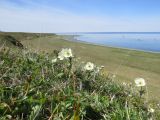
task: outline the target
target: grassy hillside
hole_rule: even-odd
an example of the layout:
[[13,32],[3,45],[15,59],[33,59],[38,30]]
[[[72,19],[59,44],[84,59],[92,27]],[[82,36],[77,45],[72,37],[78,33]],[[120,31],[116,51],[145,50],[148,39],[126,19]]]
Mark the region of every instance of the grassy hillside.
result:
[[72,51],[68,49],[64,50],[60,52],[56,51],[50,54],[44,53],[39,53],[31,51],[26,50],[22,50],[14,52],[12,50],[14,49],[2,48],[0,51],[0,114],[0,120],[147,120],[151,119],[156,120],[160,117],[160,112],[159,107],[156,103],[148,101],[146,91],[147,90],[145,86],[140,87],[135,84],[118,84],[114,79],[114,75],[106,76],[104,74],[103,68],[95,64],[89,63],[83,63],[76,58],[76,54],[72,53]]
[[49,36],[55,36],[55,34],[51,34],[47,33],[49,34],[44,33],[46,34],[40,33],[26,33],[20,32],[22,33],[12,32],[0,32],[0,47],[2,46],[6,46],[14,48],[24,48],[26,47],[22,45],[24,44],[21,44],[22,41],[27,40],[31,40],[42,37]]
[[46,37],[35,39],[32,42],[28,41],[23,41],[23,44],[29,46],[27,47],[32,48],[36,50],[43,50],[47,52],[52,52],[54,48],[55,49],[59,49],[68,47],[73,49],[77,55],[81,57],[81,60],[86,61],[91,61],[95,63],[100,65],[104,65],[107,73],[111,73],[116,74],[117,78],[121,82],[125,80],[126,81],[131,82],[137,77],[143,77],[147,82],[150,93],[151,98],[155,97],[160,98],[159,92],[160,92],[159,86],[160,82],[160,66],[159,68],[160,62],[160,54],[143,52],[127,50],[125,49],[119,49],[107,47],[98,46],[94,45],[75,42],[71,41],[65,41],[63,37],[57,36],[53,36],[55,37]]
[[9,35],[13,37],[17,40],[23,41],[24,40],[32,40],[32,39],[46,36],[52,36],[53,35],[54,37],[55,34],[51,34],[47,33],[49,34],[44,33],[46,34],[42,33],[30,33],[16,32],[0,32],[0,39],[5,36]]
[[[39,37],[33,37],[29,40],[27,40],[25,36],[22,40],[20,38],[22,44],[30,49],[35,49],[33,50],[40,51],[53,52],[53,49],[57,49],[59,50],[62,48],[72,48],[76,55],[79,56],[82,61],[90,61],[95,63],[99,65],[104,65],[105,67],[106,74],[111,73],[116,75],[116,79],[121,83],[124,81],[131,82],[137,77],[142,77],[146,80],[149,92],[149,93],[150,98],[160,98],[160,91],[159,87],[160,81],[160,66],[159,68],[160,62],[160,54],[156,53],[151,53],[135,51],[123,49],[114,48],[98,46],[94,45],[76,42],[70,41],[66,41],[64,37],[63,36],[51,35],[49,33],[49,36],[47,35]],[[20,36],[21,33],[11,33],[15,36]],[[35,34],[31,34],[32,36],[37,35]]]

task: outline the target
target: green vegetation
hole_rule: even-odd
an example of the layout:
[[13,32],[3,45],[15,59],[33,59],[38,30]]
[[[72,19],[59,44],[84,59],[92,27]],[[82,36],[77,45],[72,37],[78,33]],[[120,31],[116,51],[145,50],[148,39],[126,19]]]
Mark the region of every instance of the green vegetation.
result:
[[45,33],[30,33],[16,32],[0,32],[0,39],[5,36],[9,36],[8,35],[13,37],[15,39],[20,41],[27,40],[31,40],[35,38],[43,37],[48,36],[53,36],[56,34],[51,34],[47,33],[49,34]]
[[53,52],[53,49],[57,49],[59,50],[62,48],[72,48],[76,56],[80,57],[81,62],[82,61],[90,61],[99,65],[101,65],[105,66],[105,73],[107,76],[110,72],[111,73],[116,75],[116,80],[121,83],[123,82],[132,83],[135,78],[140,77],[144,78],[146,81],[149,93],[149,98],[155,99],[159,99],[160,97],[160,91],[159,87],[160,81],[160,54],[158,53],[153,53],[143,52],[132,50],[123,49],[107,47],[100,46],[88,44],[86,43],[75,42],[71,40],[72,36],[66,37],[68,36],[60,36],[52,34],[27,33],[2,33],[4,32],[0,33],[0,39],[2,35],[9,35],[20,41],[23,45],[29,49],[34,50],[32,51],[44,52],[44,51],[49,53]]
[[[80,61],[75,57],[72,57],[72,52],[68,53],[64,51],[66,55],[64,59],[60,60],[56,57],[60,56],[59,51],[55,50],[51,54],[45,53],[41,53],[33,52],[26,50],[20,50],[13,52],[13,49],[11,50],[7,48],[1,48],[0,55],[0,120],[8,120],[6,119],[15,120],[75,120],[134,120],[143,120],[152,119],[156,120],[160,117],[159,110],[159,106],[157,106],[157,103],[149,102],[147,98],[146,100],[147,94],[144,93],[147,92],[145,87],[136,87],[135,84],[118,84],[115,80],[114,76],[110,73],[107,77],[104,73],[104,70],[97,66],[83,67],[87,64]],[[73,54],[75,56],[77,54]]]
[[56,34],[48,34],[44,33],[46,34],[36,33],[25,33],[21,32],[23,33],[11,32],[0,32],[0,46],[6,46],[14,48],[19,47],[19,48],[23,48],[23,44],[22,46],[21,41],[28,40],[30,40],[42,37],[49,36],[53,36]]
[[83,61],[90,61],[99,65],[104,65],[105,67],[106,74],[111,73],[117,75],[116,79],[121,83],[124,81],[129,83],[133,81],[135,78],[140,77],[144,78],[146,80],[149,91],[149,94],[150,98],[154,98],[159,99],[160,97],[160,91],[159,87],[160,81],[160,66],[159,68],[160,62],[160,54],[158,53],[150,53],[131,50],[114,48],[100,46],[83,43],[70,41],[66,41],[64,37],[62,36],[53,36],[51,37],[43,37],[35,39],[31,41],[23,41],[22,43],[30,49],[40,51],[52,52],[54,48],[55,49],[68,48],[72,48],[76,55]]

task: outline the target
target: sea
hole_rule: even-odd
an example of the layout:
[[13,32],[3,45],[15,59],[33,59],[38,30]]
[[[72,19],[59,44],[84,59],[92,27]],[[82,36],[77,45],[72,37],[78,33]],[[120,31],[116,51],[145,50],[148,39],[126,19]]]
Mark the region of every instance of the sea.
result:
[[156,52],[160,53],[160,32],[77,32],[73,33],[63,33],[66,35],[74,35],[74,39],[80,41],[89,43],[94,44],[106,46],[118,48],[123,48],[137,50],[151,52]]

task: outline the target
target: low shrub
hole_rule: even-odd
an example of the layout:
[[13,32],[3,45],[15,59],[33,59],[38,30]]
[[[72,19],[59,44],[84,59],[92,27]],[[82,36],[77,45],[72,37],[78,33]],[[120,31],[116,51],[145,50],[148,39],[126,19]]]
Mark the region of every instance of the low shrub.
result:
[[133,84],[120,84],[114,81],[114,76],[110,75],[108,76],[104,75],[103,71],[103,67],[97,66],[90,62],[86,63],[82,63],[75,58],[72,53],[71,49],[64,49],[61,51],[54,51],[53,54],[31,52],[26,50],[22,50],[21,52],[11,52],[10,49],[2,49],[0,52],[0,119],[5,120],[9,119],[14,120],[81,120],[145,120],[158,119],[159,115],[159,109],[156,103],[150,102],[145,98],[145,86],[138,87]]

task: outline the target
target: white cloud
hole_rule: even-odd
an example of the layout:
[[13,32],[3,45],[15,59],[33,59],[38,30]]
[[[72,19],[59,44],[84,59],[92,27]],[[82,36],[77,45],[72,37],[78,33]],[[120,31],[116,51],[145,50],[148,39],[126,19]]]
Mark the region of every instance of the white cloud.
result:
[[78,15],[74,13],[60,9],[56,8],[51,8],[47,6],[41,6],[32,2],[31,0],[25,4],[29,4],[33,7],[29,8],[23,7],[18,7],[13,5],[9,3],[4,3],[0,5],[0,30],[9,31],[13,31],[34,32],[75,32],[82,31],[80,32],[101,31],[160,31],[160,24],[156,25],[160,19],[157,19],[151,18],[147,20],[143,18],[139,18],[138,20],[132,19],[134,18],[121,17],[99,16],[90,16]]

